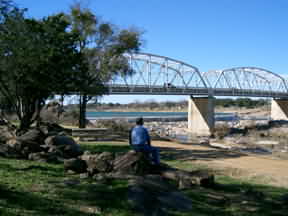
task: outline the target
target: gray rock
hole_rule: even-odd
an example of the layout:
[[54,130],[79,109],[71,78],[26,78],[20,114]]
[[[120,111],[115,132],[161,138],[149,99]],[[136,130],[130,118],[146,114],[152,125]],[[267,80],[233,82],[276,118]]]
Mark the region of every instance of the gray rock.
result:
[[0,143],[6,143],[7,141],[16,137],[15,131],[16,133],[16,131],[10,128],[10,127],[6,125],[2,125],[1,127],[0,125]]
[[55,123],[43,122],[42,121],[39,125],[39,131],[40,129],[42,133],[46,135],[45,136],[62,135],[70,135],[72,134],[72,130],[68,129],[66,129]]
[[0,156],[5,157],[17,158],[21,158],[22,157],[21,152],[14,150],[16,149],[11,147],[11,146],[4,144],[0,144]]
[[129,203],[138,211],[145,215],[169,215],[164,209],[169,209],[176,210],[182,212],[186,212],[192,210],[192,201],[186,196],[179,191],[177,191],[176,187],[170,184],[162,177],[158,175],[151,175],[140,178],[137,178],[129,182],[128,199]]
[[80,173],[79,177],[81,178],[79,179],[85,179],[89,178],[89,175],[86,171],[85,173]]
[[36,129],[32,129],[30,130],[24,134],[16,138],[17,141],[22,148],[24,148],[26,147],[30,153],[41,152],[42,150],[41,145],[43,144],[44,140],[44,134],[40,131]]
[[64,185],[68,186],[72,186],[80,184],[80,181],[77,179],[66,179],[63,181]]
[[150,174],[154,172],[155,168],[152,164],[150,159],[149,159],[145,153],[131,151],[127,153],[126,154],[117,156],[114,161],[113,165],[114,165],[113,171],[116,172],[127,174],[134,174],[139,175]]
[[35,153],[31,153],[28,155],[28,159],[31,160],[41,162],[47,162],[47,153],[43,152],[37,152]]
[[54,136],[51,138],[46,138],[45,143],[46,145],[51,146],[56,146],[58,150],[62,152],[64,158],[71,158],[76,157],[82,154],[83,153],[80,147],[80,145],[75,142],[73,138],[66,136],[62,136],[56,135],[58,136]]
[[70,159],[64,160],[64,170],[66,171],[71,170],[75,172],[76,173],[83,173],[87,172],[87,167],[86,162],[80,159],[74,158]]
[[35,153],[31,153],[28,155],[28,159],[31,160],[40,162],[57,163],[61,163],[62,161],[63,160],[59,159],[58,155],[54,153],[41,152],[37,152]]
[[186,171],[172,168],[166,168],[161,171],[161,174],[164,178],[178,182],[178,185],[179,189],[185,189],[190,188],[193,186],[212,187],[216,184],[215,183],[214,175],[208,171],[204,170],[195,171],[191,172]]

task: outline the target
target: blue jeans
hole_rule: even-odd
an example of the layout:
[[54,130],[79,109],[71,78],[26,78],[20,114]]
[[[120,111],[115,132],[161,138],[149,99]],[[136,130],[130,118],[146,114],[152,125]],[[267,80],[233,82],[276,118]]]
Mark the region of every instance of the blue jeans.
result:
[[147,145],[132,145],[133,149],[137,152],[142,152],[147,153],[152,155],[152,159],[154,163],[154,164],[159,165],[160,163],[159,151],[158,148]]

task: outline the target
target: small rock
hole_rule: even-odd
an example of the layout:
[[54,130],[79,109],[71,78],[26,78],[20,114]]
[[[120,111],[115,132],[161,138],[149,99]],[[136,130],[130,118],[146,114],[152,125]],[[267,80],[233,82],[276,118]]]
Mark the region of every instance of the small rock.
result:
[[230,146],[223,144],[214,142],[210,142],[210,146],[223,149],[231,149],[231,146]]
[[47,162],[47,153],[43,152],[37,152],[35,153],[31,153],[28,155],[28,159],[31,160],[41,162]]
[[79,177],[81,178],[79,179],[85,179],[89,178],[89,174],[87,173],[80,173]]
[[81,206],[80,209],[81,211],[86,213],[90,215],[91,214],[95,215],[95,214],[97,215],[102,213],[102,211],[100,207],[94,206]]
[[68,186],[72,186],[80,184],[80,181],[76,179],[66,179],[68,180],[64,180],[63,183]]

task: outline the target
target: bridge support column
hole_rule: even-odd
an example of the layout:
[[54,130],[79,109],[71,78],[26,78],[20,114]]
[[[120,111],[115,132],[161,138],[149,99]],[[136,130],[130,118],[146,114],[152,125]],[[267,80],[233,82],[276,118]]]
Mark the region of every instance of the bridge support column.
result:
[[286,99],[273,99],[271,102],[271,119],[274,120],[288,120],[288,100]]
[[214,119],[214,97],[195,97],[194,99],[192,95],[189,100],[188,109],[188,129],[193,135],[208,136],[212,134],[214,129],[215,120]]

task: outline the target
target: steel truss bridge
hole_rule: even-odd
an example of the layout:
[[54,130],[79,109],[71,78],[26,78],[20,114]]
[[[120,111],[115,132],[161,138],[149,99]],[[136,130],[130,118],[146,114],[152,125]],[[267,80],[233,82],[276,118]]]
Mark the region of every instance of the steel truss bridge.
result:
[[238,67],[222,70],[215,70],[201,73],[198,68],[189,64],[167,57],[145,53],[136,53],[134,54],[126,54],[125,56],[133,72],[128,76],[117,76],[111,81],[107,85],[109,89],[109,94],[130,94],[163,95],[184,95],[207,96],[235,96],[258,97],[288,98],[288,92],[287,83],[285,79],[279,75],[265,69],[254,67]]

